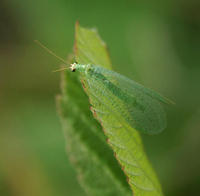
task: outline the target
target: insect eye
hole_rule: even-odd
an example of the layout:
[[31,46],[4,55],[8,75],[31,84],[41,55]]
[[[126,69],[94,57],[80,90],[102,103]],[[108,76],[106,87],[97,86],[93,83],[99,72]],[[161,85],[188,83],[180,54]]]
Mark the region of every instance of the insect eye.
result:
[[74,68],[70,71],[75,72],[76,70],[76,68]]

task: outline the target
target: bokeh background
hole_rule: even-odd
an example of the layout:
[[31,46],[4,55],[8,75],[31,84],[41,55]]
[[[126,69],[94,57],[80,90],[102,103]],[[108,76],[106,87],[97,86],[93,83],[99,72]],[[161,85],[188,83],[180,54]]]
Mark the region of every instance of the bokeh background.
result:
[[60,63],[57,59],[50,55],[34,44],[33,40],[37,39],[53,50],[59,55],[65,58],[72,51],[74,39],[74,26],[77,19],[82,26],[89,27],[96,27],[109,48],[114,69],[119,72],[149,87],[154,89],[173,100],[176,105],[166,107],[168,119],[168,127],[162,134],[154,136],[142,135],[147,153],[160,179],[165,195],[175,196],[198,195],[200,191],[200,62],[200,1],[188,0],[149,1],[129,0],[120,1],[112,0],[104,0],[98,1],[87,0],[0,0],[0,7],[0,196],[85,196],[77,181],[75,172],[69,162],[65,150],[65,142],[55,104],[55,95],[60,92],[59,87],[60,74],[51,72],[59,67]]

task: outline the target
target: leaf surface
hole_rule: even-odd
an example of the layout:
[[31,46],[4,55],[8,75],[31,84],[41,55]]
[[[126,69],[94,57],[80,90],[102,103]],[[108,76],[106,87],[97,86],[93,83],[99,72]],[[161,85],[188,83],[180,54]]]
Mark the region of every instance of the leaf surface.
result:
[[[62,82],[61,87],[62,91],[62,95],[58,97],[57,101],[58,105],[58,109],[60,114],[65,135],[66,136],[67,150],[69,157],[77,172],[79,182],[85,191],[87,195],[98,196],[127,196],[131,195],[131,191],[127,183],[126,178],[117,161],[111,149],[106,142],[106,137],[103,132],[101,127],[97,121],[93,117],[88,99],[88,98],[82,88],[78,75],[67,71],[62,73]],[[76,36],[75,51],[80,55],[76,55],[76,60],[87,63],[87,62],[104,63],[108,69],[111,65],[105,46],[95,30],[90,30],[82,28],[77,24],[76,27]],[[91,61],[88,60],[89,57],[92,57]]]
[[[123,120],[115,109],[116,105],[114,106],[109,98],[104,96],[104,92],[100,93],[94,83],[92,92],[87,79],[76,73],[64,72],[62,82],[62,95],[59,100],[59,106],[68,146],[69,155],[77,170],[81,184],[89,195],[122,195],[132,195],[128,186],[129,185],[133,194],[137,196],[162,196],[162,191],[159,182],[145,154],[139,133],[125,121]],[[75,58],[76,62],[83,64],[95,64],[111,70],[111,63],[104,43],[100,38],[95,30],[84,29],[77,24],[76,29]],[[101,127],[93,117],[89,109],[91,104],[94,117],[100,122]],[[88,97],[84,93],[80,85],[80,79],[81,79],[84,89]],[[125,174],[129,182],[127,183],[125,179]],[[89,96],[90,103],[87,101]],[[111,147],[107,145],[106,140]],[[120,169],[117,160],[122,169]],[[112,151],[114,151],[115,158]],[[102,127],[104,131],[103,134]]]

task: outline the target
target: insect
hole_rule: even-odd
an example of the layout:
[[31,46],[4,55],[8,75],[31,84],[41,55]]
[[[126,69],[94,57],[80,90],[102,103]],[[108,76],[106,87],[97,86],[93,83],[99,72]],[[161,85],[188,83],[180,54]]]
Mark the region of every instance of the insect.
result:
[[[94,96],[95,96],[99,103],[97,104],[103,104],[111,113],[115,113],[117,115],[132,127],[139,131],[149,134],[155,134],[159,133],[165,129],[167,124],[166,119],[166,115],[163,107],[161,103],[167,104],[172,103],[171,101],[150,89],[146,88],[140,84],[120,74],[97,65],[93,65],[91,64],[85,65],[74,63],[70,66],[71,72],[79,72],[81,79],[87,86],[87,91]],[[63,68],[57,71],[65,70],[70,68]],[[57,57],[51,50],[50,53]],[[65,61],[59,57],[62,61],[66,62]],[[43,49],[45,47],[42,45]]]
[[102,104],[106,104],[109,109],[109,101],[112,105],[112,111],[119,115],[131,126],[137,130],[144,133],[155,134],[160,132],[166,128],[166,117],[164,109],[161,103],[169,104],[171,101],[150,89],[146,88],[138,83],[120,74],[110,70],[104,68],[99,66],[89,64],[87,65],[83,65],[75,63],[71,65],[71,71],[76,72],[74,71],[80,72],[81,77],[87,84],[89,92],[101,100]]

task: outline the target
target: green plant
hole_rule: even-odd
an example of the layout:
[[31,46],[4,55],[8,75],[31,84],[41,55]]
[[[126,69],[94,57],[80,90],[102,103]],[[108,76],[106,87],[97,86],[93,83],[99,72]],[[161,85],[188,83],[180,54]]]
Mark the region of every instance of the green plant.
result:
[[[107,105],[103,105],[101,100],[105,98],[101,92],[101,86],[95,87],[97,83],[89,84],[87,78],[78,73],[76,74],[67,71],[62,73],[62,85],[61,83],[62,95],[57,98],[59,112],[61,116],[63,127],[66,137],[67,148],[70,159],[76,169],[80,183],[88,195],[99,196],[110,196],[139,195],[158,196],[162,195],[162,190],[155,174],[144,152],[140,135],[133,125],[123,119],[123,115],[119,115],[120,109],[115,111],[116,105],[112,106],[113,96],[103,101]],[[111,62],[105,44],[100,38],[96,30],[83,28],[77,22],[75,37],[75,53],[69,59],[69,63],[75,61],[83,65],[91,64],[98,65],[111,70]],[[160,127],[159,131],[165,127],[165,118],[162,108],[159,104],[157,105],[161,124],[157,124],[153,126]],[[123,106],[118,98],[116,102],[125,113],[128,108]],[[90,104],[94,107],[93,111],[94,117],[90,110]],[[162,99],[159,95],[154,94],[158,99]],[[94,91],[91,91],[90,85],[92,85]],[[148,128],[144,125],[146,133]],[[107,88],[103,90],[109,91]],[[82,84],[85,90],[83,91]],[[108,92],[106,95],[109,96]]]

